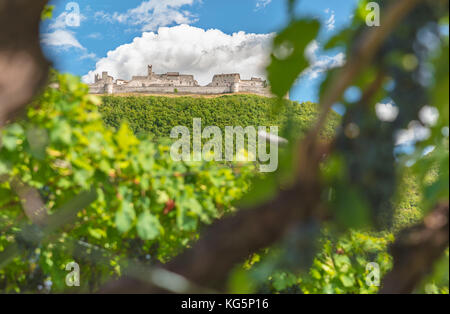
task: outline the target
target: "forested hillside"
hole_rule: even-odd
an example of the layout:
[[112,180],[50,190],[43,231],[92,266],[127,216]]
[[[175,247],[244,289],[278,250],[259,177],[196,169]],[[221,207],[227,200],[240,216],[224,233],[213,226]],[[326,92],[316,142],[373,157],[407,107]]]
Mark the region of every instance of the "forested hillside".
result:
[[[317,116],[319,108],[317,104],[309,102],[301,103],[285,100],[285,106],[277,106],[278,99],[251,95],[232,95],[212,98],[176,97],[177,98],[148,96],[138,97],[126,97],[104,96],[100,110],[107,124],[118,128],[125,120],[136,133],[150,133],[157,137],[168,137],[172,128],[179,125],[192,128],[193,118],[202,118],[202,127],[211,126],[218,126],[223,130],[225,126],[269,126],[276,125],[280,127],[280,134],[292,133],[299,134],[304,133]],[[335,112],[331,117],[322,134],[330,138],[339,122],[339,117]],[[292,123],[286,123],[292,118]]]

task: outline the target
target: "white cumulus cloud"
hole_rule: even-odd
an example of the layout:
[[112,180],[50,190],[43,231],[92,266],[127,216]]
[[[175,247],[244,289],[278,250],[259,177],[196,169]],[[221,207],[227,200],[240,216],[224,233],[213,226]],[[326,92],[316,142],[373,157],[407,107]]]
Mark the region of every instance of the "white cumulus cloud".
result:
[[257,0],[256,3],[256,8],[259,9],[265,8],[267,6],[273,1],[271,0]]
[[41,34],[41,42],[46,45],[61,48],[63,49],[74,48],[85,50],[85,49],[76,38],[73,32],[63,29],[58,29],[53,32]]
[[335,29],[335,22],[336,24],[335,17],[335,11],[333,10],[327,9],[326,8],[325,13],[330,14],[329,18],[327,19],[325,23],[327,30],[331,31]]
[[95,14],[96,18],[112,23],[117,22],[141,27],[141,31],[154,31],[163,26],[168,26],[174,24],[190,24],[197,21],[196,17],[183,7],[192,5],[201,0],[148,0],[143,2],[137,7],[129,10],[124,13],[114,12],[116,13],[111,14],[100,11]]
[[[89,58],[94,59],[96,58],[95,54],[87,52],[87,50],[79,41],[76,37],[76,33],[72,30],[68,29],[73,26],[67,21],[70,20],[69,11],[65,11],[54,19],[48,27],[48,32],[41,34],[41,43],[45,45],[50,46],[56,49],[60,49],[65,50],[73,48],[78,49],[83,53],[80,59],[87,59]],[[80,13],[79,18],[80,23],[86,20],[86,17]],[[80,25],[72,27],[76,28]]]
[[319,44],[315,39],[305,48],[305,56],[310,61],[310,65],[302,74],[304,77],[305,75],[310,79],[314,79],[318,77],[322,73],[334,68],[344,66],[346,59],[345,53],[338,53],[332,56],[319,54]]
[[230,35],[216,29],[205,30],[187,25],[179,25],[172,27],[162,27],[156,32],[144,32],[141,37],[135,38],[132,43],[126,44],[108,52],[106,57],[99,60],[96,65],[96,69],[90,72],[82,78],[86,82],[93,82],[95,74],[107,70],[113,77],[129,80],[134,75],[146,75],[147,65],[153,65],[154,72],[161,73],[176,71],[185,74],[193,74],[201,86],[210,83],[214,74],[227,73],[240,73],[242,78],[248,79],[252,76],[265,77],[265,68],[268,62],[274,34],[253,34],[240,32]]
[[[67,11],[62,12],[57,18],[55,18],[49,26],[48,28],[51,30],[56,29],[64,29],[71,26],[70,23],[70,14],[74,13]],[[80,23],[84,22],[87,18],[83,14],[79,14],[78,18]],[[77,26],[72,26],[74,27],[78,27],[79,25]],[[69,21],[69,26],[68,24]]]

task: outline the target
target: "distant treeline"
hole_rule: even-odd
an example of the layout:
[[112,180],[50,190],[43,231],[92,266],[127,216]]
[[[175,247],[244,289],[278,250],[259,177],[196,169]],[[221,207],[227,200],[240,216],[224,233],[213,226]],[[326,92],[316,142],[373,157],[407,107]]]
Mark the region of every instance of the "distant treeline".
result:
[[[213,98],[175,97],[146,96],[136,97],[103,96],[103,104],[100,109],[106,123],[114,127],[118,128],[122,122],[128,122],[135,133],[151,133],[157,138],[165,138],[169,137],[171,129],[176,126],[185,126],[192,130],[193,118],[202,118],[202,128],[209,126],[217,126],[224,130],[225,126],[280,126],[279,134],[283,136],[290,132],[294,134],[303,134],[318,115],[318,105],[310,102],[300,103],[292,101],[284,100],[284,104],[280,104],[277,99],[251,95],[231,95]],[[340,117],[334,112],[329,123],[323,132],[325,137],[330,137],[338,123]]]

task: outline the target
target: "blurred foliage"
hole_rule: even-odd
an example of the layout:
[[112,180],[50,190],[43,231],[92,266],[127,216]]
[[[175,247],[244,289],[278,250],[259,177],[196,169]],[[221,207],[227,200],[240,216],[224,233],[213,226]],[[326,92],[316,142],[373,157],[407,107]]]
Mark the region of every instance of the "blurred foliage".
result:
[[53,17],[53,13],[55,6],[53,5],[46,5],[44,8],[44,9],[41,14],[41,20],[45,20],[50,19]]
[[[371,232],[352,229],[344,233],[331,224],[323,228],[319,237],[318,251],[310,265],[296,270],[287,268],[285,264],[280,264],[280,259],[285,261],[287,254],[292,254],[292,250],[286,252],[286,248],[275,247],[253,255],[241,268],[251,272],[246,278],[246,285],[252,287],[252,292],[273,293],[338,294],[357,293],[369,294],[376,293],[380,287],[366,285],[366,276],[369,272],[366,268],[368,263],[378,262],[381,277],[392,268],[392,260],[388,252],[388,245],[394,241],[397,232],[420,221],[423,216],[423,212],[420,201],[423,196],[416,177],[411,169],[407,168],[401,177],[398,194],[393,200],[392,205],[395,209],[394,223],[392,229],[381,232]],[[419,288],[417,292],[430,293],[445,293],[448,289],[448,249],[445,257],[443,257],[432,276],[424,282],[423,286]],[[428,183],[437,179],[437,170],[427,178]],[[301,254],[307,254],[309,250],[302,250]],[[296,264],[299,265],[300,258],[296,258]],[[240,290],[230,290],[235,292]]]
[[[105,274],[120,274],[120,258],[148,259],[165,261],[197,238],[199,228],[233,209],[232,202],[240,197],[247,191],[250,177],[254,171],[254,164],[239,163],[231,167],[217,165],[213,162],[173,162],[169,154],[169,146],[154,143],[143,135],[137,138],[126,124],[122,124],[118,130],[105,126],[97,106],[102,102],[99,98],[87,95],[87,86],[80,83],[78,78],[68,75],[59,75],[59,89],[48,88],[29,108],[25,119],[11,124],[2,130],[2,146],[0,150],[0,174],[16,178],[39,191],[50,213],[82,191],[93,187],[99,196],[94,203],[80,211],[76,221],[61,233],[52,236],[52,241],[41,243],[33,250],[17,257],[14,262],[0,270],[0,286],[3,291],[32,291],[38,287],[29,281],[29,277],[38,276],[51,278],[53,285],[52,291],[63,291],[65,274],[64,265],[73,258],[70,249],[54,245],[72,239],[77,239],[106,250],[112,256],[111,265],[99,265],[81,264],[84,273],[90,272],[93,279],[84,284],[97,286]],[[18,199],[8,180],[2,180],[0,187],[0,231],[0,250],[15,241],[20,223],[26,223]]]
[[444,256],[442,256],[440,260],[434,266],[434,270],[432,274],[428,277],[416,291],[417,293],[436,294],[449,294],[449,249],[447,249]]
[[[269,278],[269,286],[262,285],[263,292],[299,293],[376,293],[379,287],[369,287],[365,284],[366,266],[368,262],[377,262],[383,275],[391,268],[391,262],[386,248],[397,232],[417,222],[440,201],[448,202],[449,185],[448,156],[448,76],[448,36],[441,33],[444,24],[448,30],[448,3],[421,4],[399,25],[367,68],[363,69],[351,87],[361,92],[360,98],[354,102],[338,99],[347,108],[336,137],[336,149],[321,166],[321,174],[325,186],[324,196],[335,219],[331,226],[336,232],[319,237],[323,245],[311,267],[295,272],[282,268],[274,269],[274,260],[283,259],[295,253],[278,248],[267,251],[257,257],[258,262],[253,266],[254,257],[243,267],[255,268],[256,283]],[[352,54],[368,27],[365,23],[367,1],[360,1],[351,24],[343,29],[325,43],[325,49],[345,50],[348,56]],[[442,265],[448,264],[448,253],[436,268],[435,274],[426,280],[421,292],[448,292],[448,273]],[[291,86],[287,79],[282,79],[279,71],[283,66],[276,57],[279,47],[275,45],[272,62],[268,69],[272,84],[276,82],[275,92],[280,96]],[[297,21],[294,13],[292,23],[275,39],[275,43],[281,44],[286,33],[304,33],[308,39],[312,31]],[[392,121],[386,121],[376,112],[377,103],[391,103],[398,109],[399,115]],[[408,145],[413,147],[413,154],[397,154],[396,149],[401,148],[396,137],[402,132],[410,136]],[[438,111],[437,123],[426,123],[421,112],[430,104]],[[327,72],[320,90],[320,97],[339,73],[339,68]],[[429,136],[415,138],[418,130],[413,128],[419,124]],[[295,49],[299,64],[304,60],[298,51],[304,51],[308,43]],[[306,249],[302,246],[298,253],[311,254],[312,246]],[[377,1],[384,10],[387,6],[387,1]],[[294,49],[286,49],[288,57],[294,54]],[[290,7],[296,7],[293,0]]]
[[[0,290],[6,292],[65,292],[65,265],[75,258],[75,244],[86,248],[77,258],[83,272],[81,291],[95,291],[108,278],[120,275],[131,261],[138,261],[146,265],[167,261],[196,240],[203,226],[235,210],[235,201],[253,202],[270,199],[279,187],[284,188],[294,172],[295,142],[311,125],[321,110],[319,104],[289,102],[283,98],[308,66],[305,50],[312,40],[321,38],[322,27],[317,20],[298,18],[295,13],[296,0],[288,0],[291,21],[275,38],[268,73],[275,99],[240,94],[215,98],[168,97],[96,97],[88,95],[88,88],[75,77],[53,72],[49,82],[60,84],[58,89],[47,88],[29,107],[25,116],[1,129],[0,164],[0,254],[16,243],[22,252],[7,264],[0,259]],[[431,1],[420,3],[389,37],[368,67],[362,69],[351,87],[360,91],[362,96],[356,101],[338,100],[346,109],[342,120],[334,112],[322,131],[321,140],[333,141],[333,150],[320,166],[323,203],[329,219],[324,227],[314,220],[305,222],[287,233],[285,238],[275,246],[254,254],[230,275],[228,286],[230,292],[313,293],[377,293],[378,287],[366,285],[367,263],[378,263],[382,276],[390,269],[392,262],[387,250],[398,232],[418,221],[439,202],[448,202],[449,182],[449,75],[448,2]],[[169,145],[157,140],[167,137],[174,125],[192,127],[192,118],[201,118],[204,126],[278,125],[291,144],[281,153],[278,173],[255,177],[255,165],[251,163],[218,164],[211,162],[173,162],[169,155]],[[22,244],[20,234],[31,225],[12,186],[11,180],[18,180],[38,190],[50,213],[55,212],[81,192],[94,189],[98,196],[96,201],[79,211],[76,221],[38,241]],[[358,3],[352,22],[324,43],[325,50],[346,52],[349,58],[368,29],[365,23],[367,0]],[[416,292],[448,293],[448,250]],[[391,122],[381,118],[376,109],[377,104],[391,102],[399,113]],[[412,154],[398,154],[398,134],[407,134]],[[339,68],[326,72],[320,91],[320,99],[339,72]],[[436,121],[427,121],[422,115],[426,105],[438,114]],[[51,6],[43,12],[43,19],[51,17]],[[417,139],[418,128],[427,135]],[[378,1],[384,10],[388,1]]]
[[[299,20],[294,21],[276,36],[274,40],[274,48],[271,57],[271,63],[268,68],[268,76],[271,86],[272,92],[276,95],[281,98],[288,93],[291,87],[299,76],[309,65],[305,55],[305,47],[317,36],[320,26],[317,20]],[[302,36],[298,36],[300,29]]]
[[368,263],[375,262],[380,266],[380,278],[391,268],[392,264],[391,259],[387,251],[387,245],[394,240],[391,235],[371,235],[361,232],[351,231],[349,234],[341,237],[336,241],[336,236],[331,234],[326,234],[322,240],[324,246],[315,260],[307,276],[301,278],[300,287],[303,293],[335,293],[340,294],[345,293],[360,294],[375,293],[379,290],[377,286],[368,286],[366,282],[366,277],[369,272],[366,268]]

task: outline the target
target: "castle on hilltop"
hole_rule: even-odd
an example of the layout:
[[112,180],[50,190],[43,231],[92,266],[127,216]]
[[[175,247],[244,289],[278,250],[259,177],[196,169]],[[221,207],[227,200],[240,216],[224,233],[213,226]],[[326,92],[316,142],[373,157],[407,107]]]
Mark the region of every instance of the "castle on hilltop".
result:
[[242,80],[239,73],[229,74],[218,74],[214,75],[212,82],[205,86],[200,86],[193,75],[187,75],[176,72],[170,72],[163,74],[155,74],[151,65],[148,65],[148,76],[133,76],[131,80],[127,81],[120,79],[114,80],[113,76],[108,76],[108,72],[103,72],[101,76],[96,74],[94,83],[89,85],[90,93],[95,94],[113,94],[134,93],[157,94],[191,94],[208,95],[234,93],[247,93],[265,96],[272,96],[270,89],[266,81],[260,78],[252,78],[249,80]]

